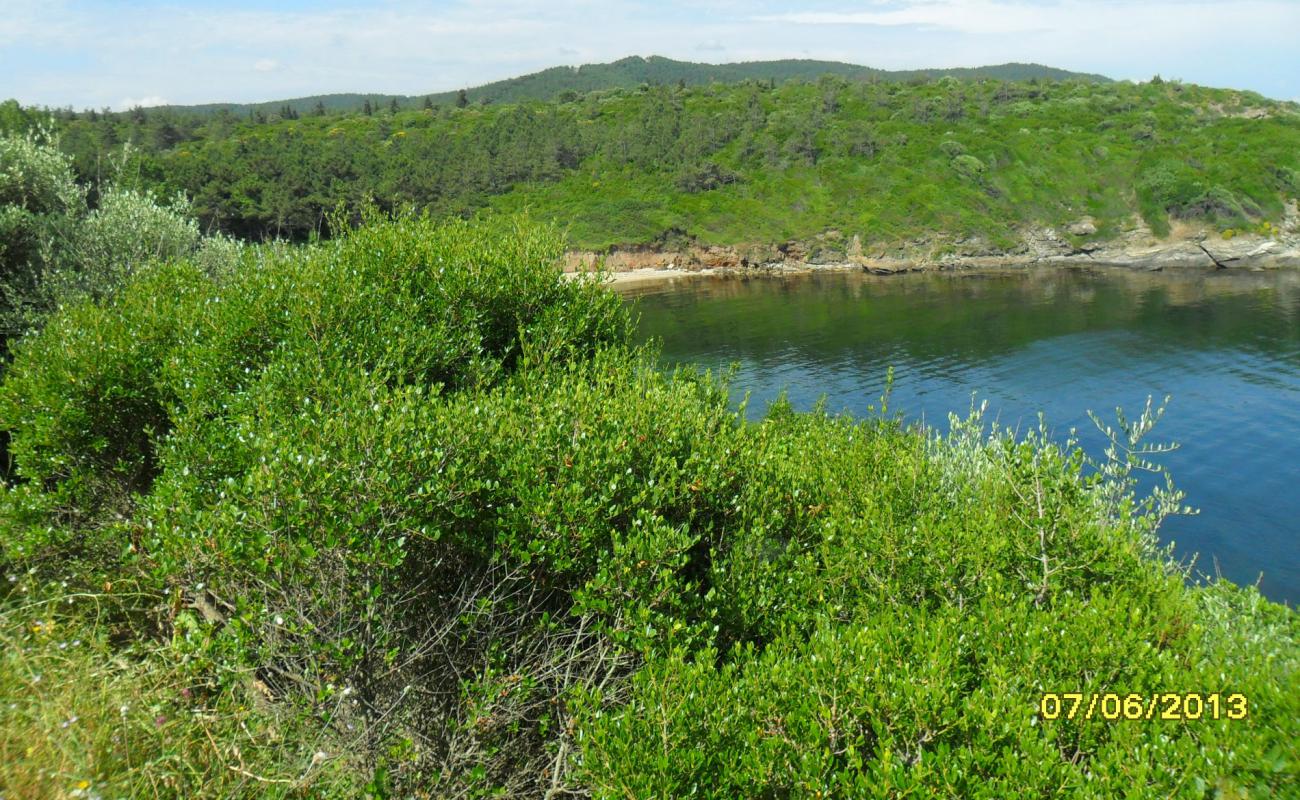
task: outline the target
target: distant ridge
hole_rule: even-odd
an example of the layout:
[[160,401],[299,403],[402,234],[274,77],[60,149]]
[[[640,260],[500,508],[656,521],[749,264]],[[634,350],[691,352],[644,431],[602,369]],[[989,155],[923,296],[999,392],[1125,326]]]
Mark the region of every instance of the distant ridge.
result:
[[[582,92],[635,87],[642,84],[684,84],[732,83],[748,80],[773,80],[779,82],[797,79],[812,79],[829,74],[851,79],[902,82],[948,76],[964,80],[990,79],[1016,81],[1035,79],[1051,81],[1072,80],[1106,83],[1112,80],[1102,75],[1078,73],[1036,64],[1011,63],[984,67],[890,71],[841,62],[799,59],[713,64],[678,61],[658,56],[631,56],[611,63],[553,67],[538,72],[465,89],[469,103],[505,103],[552,100],[565,92]],[[319,104],[331,111],[357,110],[367,101],[378,107],[389,105],[395,98],[402,106],[423,102],[427,95],[408,95],[340,93],[254,103],[222,103],[165,106],[171,110],[213,114],[221,110],[242,114],[254,111],[276,112],[287,106],[300,113],[307,113]],[[458,90],[427,94],[432,103],[442,105],[456,102]]]

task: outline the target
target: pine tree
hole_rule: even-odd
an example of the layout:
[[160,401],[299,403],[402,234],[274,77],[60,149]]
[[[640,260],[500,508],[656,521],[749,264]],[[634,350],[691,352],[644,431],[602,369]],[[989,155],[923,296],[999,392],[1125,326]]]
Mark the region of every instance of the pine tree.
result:
[[391,98],[390,103],[389,110],[391,114],[397,114],[400,109],[400,105],[397,98]]
[[433,110],[433,104],[430,96],[425,96],[423,103],[423,109],[429,111]]
[[458,91],[456,102],[457,108],[463,108],[467,107],[469,102],[465,88]]
[[362,111],[364,115],[369,116],[373,115],[373,109],[370,100],[367,98],[364,102]]
[[313,110],[313,114],[318,117],[322,117],[326,115],[326,109],[322,101],[318,100]]

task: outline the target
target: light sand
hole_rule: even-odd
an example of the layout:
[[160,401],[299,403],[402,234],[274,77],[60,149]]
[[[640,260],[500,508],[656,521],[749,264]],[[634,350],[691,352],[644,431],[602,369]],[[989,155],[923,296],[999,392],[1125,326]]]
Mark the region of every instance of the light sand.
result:
[[[616,289],[625,286],[690,279],[695,277],[719,274],[719,271],[711,269],[697,270],[688,270],[657,268],[647,268],[635,270],[615,272],[605,272],[604,277],[604,283]],[[575,279],[592,273],[566,272],[565,277],[569,279]]]

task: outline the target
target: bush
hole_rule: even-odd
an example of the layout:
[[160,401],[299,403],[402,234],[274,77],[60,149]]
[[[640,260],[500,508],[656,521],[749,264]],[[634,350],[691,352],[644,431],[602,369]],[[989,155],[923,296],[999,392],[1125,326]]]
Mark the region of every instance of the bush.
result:
[[687,168],[679,174],[676,183],[677,187],[682,191],[688,193],[696,193],[713,190],[729,184],[736,183],[741,180],[740,176],[734,172],[714,162],[705,162],[698,166]]
[[969,180],[977,180],[985,173],[986,167],[984,163],[974,156],[967,154],[958,155],[952,159],[952,165],[959,175]]
[[955,158],[966,153],[966,148],[961,144],[953,140],[946,140],[940,143],[940,149],[950,158]]
[[[40,142],[33,134],[23,138],[0,136],[0,312],[0,331],[7,339],[39,326],[46,316],[61,305],[108,296],[146,264],[178,260],[195,254],[203,240],[186,204],[171,209],[159,205],[152,196],[108,185],[100,193],[98,207],[87,212],[84,190],[75,182],[70,160],[53,145]],[[230,258],[229,247],[210,261]]]
[[[893,796],[895,791],[968,797],[1105,796],[1122,780],[1142,797],[1176,794],[1185,786],[1270,795],[1294,780],[1295,766],[1286,756],[1297,700],[1284,692],[1300,663],[1296,615],[1225,584],[1191,592],[1161,569],[1122,494],[1080,492],[1078,457],[1035,438],[979,441],[978,426],[964,422],[951,440],[909,452],[906,436],[813,417],[796,418],[789,445],[789,475],[821,471],[814,496],[817,522],[789,556],[774,558],[770,577],[746,569],[718,596],[735,597],[742,585],[767,585],[767,601],[750,607],[780,614],[780,622],[758,641],[715,642],[701,649],[664,643],[617,696],[590,691],[575,705],[584,735],[582,769],[596,796],[738,796],[759,786],[778,796]],[[1220,692],[1249,691],[1252,719],[1268,720],[1261,728],[1227,720],[1192,723],[1045,720],[1035,704],[1046,691],[1153,693],[1184,684]],[[1272,643],[1240,662],[1229,652],[1249,640]],[[1121,501],[1108,512],[1083,510],[1107,495]],[[1233,634],[1222,628],[1234,608],[1264,611],[1243,613]],[[764,424],[773,435],[795,420],[783,415]],[[1020,507],[1027,497],[1045,498],[1041,513]],[[1083,522],[1121,514],[1117,527]],[[1039,576],[1024,567],[1042,559]],[[871,475],[871,464],[893,474]]]
[[0,341],[22,330],[21,318],[46,264],[55,263],[66,257],[63,251],[74,230],[74,223],[85,210],[84,192],[75,181],[70,159],[51,146],[41,144],[33,134],[21,136],[0,134]]
[[[509,219],[442,223],[409,217],[378,221],[317,247],[252,247],[237,268],[215,276],[187,262],[147,267],[109,298],[67,307],[20,345],[0,391],[0,425],[12,431],[19,481],[4,492],[6,570],[75,558],[79,573],[131,577],[150,600],[128,627],[141,637],[155,625],[169,644],[150,664],[180,663],[203,684],[209,709],[255,695],[295,727],[354,754],[343,777],[380,795],[519,796],[588,792],[595,796],[887,794],[886,786],[978,797],[1096,795],[1122,781],[1139,795],[1282,790],[1297,777],[1285,749],[1297,733],[1295,614],[1224,586],[1192,591],[1154,544],[1154,529],[1177,495],[1137,502],[1124,449],[1155,419],[1150,409],[1100,465],[1038,431],[1019,438],[959,420],[942,440],[884,417],[860,421],[776,405],[757,423],[730,405],[726,382],[694,371],[660,372],[653,350],[633,348],[623,302],[593,283],[562,279],[558,232]],[[1252,722],[1171,723],[1050,722],[1034,716],[1042,691],[1168,691],[1251,691]],[[292,773],[309,748],[296,747],[280,761],[258,750],[269,775]],[[232,765],[233,751],[218,738],[213,757]]]
[[161,382],[170,352],[176,342],[193,323],[194,299],[208,288],[202,275],[184,264],[148,270],[121,300],[107,307],[80,301],[55,317],[39,335],[20,341],[0,391],[0,427],[11,432],[10,451],[17,465],[16,477],[37,486],[56,500],[64,515],[85,525],[103,511],[123,511],[133,494],[147,491],[156,471],[155,443],[171,428],[168,408],[175,395]]
[[[1179,216],[1190,218],[1199,218],[1240,224],[1246,221],[1248,213],[1235,195],[1229,190],[1219,186],[1213,186],[1186,206],[1178,209]],[[1259,213],[1256,207],[1253,212]]]
[[[719,664],[712,653],[695,659],[676,652],[648,664],[632,681],[631,696],[612,709],[584,708],[583,766],[597,796],[736,797],[760,786],[777,795],[887,797],[899,792],[981,798],[1060,796],[1107,797],[1120,781],[1137,797],[1170,796],[1188,787],[1194,797],[1214,787],[1226,794],[1272,796],[1293,780],[1294,766],[1285,755],[1290,734],[1275,721],[1293,718],[1297,702],[1278,690],[1295,674],[1297,645],[1295,621],[1248,613],[1236,619],[1254,635],[1277,636],[1279,662],[1263,669],[1213,657],[1214,668],[1204,662],[1227,641],[1242,641],[1213,623],[1172,648],[1150,649],[1167,634],[1161,627],[1189,612],[1179,603],[1152,618],[1122,594],[1099,593],[1088,601],[1065,597],[1050,616],[1023,600],[990,597],[962,609],[951,605],[928,611],[905,605],[823,620],[808,637],[784,637],[761,651],[737,650]],[[1037,712],[1035,698],[1047,691],[1158,693],[1182,680],[1220,692],[1251,688],[1252,713],[1267,721],[1248,734],[1240,720],[1190,723],[1045,720]],[[1202,595],[1205,602],[1238,608],[1259,603],[1258,596],[1223,585]],[[1116,628],[1118,619],[1145,620]],[[988,757],[992,753],[1017,753],[1017,758]]]
[[189,215],[187,206],[183,203],[173,208],[162,207],[151,196],[121,189],[110,187],[100,194],[98,206],[81,221],[75,241],[76,288],[62,290],[66,296],[83,295],[95,298],[104,296],[127,280],[135,269],[150,263],[182,260],[197,251],[201,238],[197,224]]
[[[268,255],[220,284],[188,264],[152,267],[119,299],[105,305],[81,303],[56,320],[49,331],[23,344],[0,396],[0,426],[11,431],[21,476],[54,492],[70,491],[73,505],[96,509],[105,478],[125,490],[148,490],[159,445],[177,422],[208,418],[236,392],[246,391],[260,378],[282,403],[301,400],[289,391],[318,389],[332,378],[360,369],[376,382],[453,388],[493,381],[522,356],[520,334],[528,333],[534,359],[554,359],[625,330],[616,300],[578,284],[561,283],[551,264],[559,243],[541,234],[497,238],[504,228],[481,229],[413,220],[369,229],[312,252]],[[591,298],[585,305],[557,301],[585,293]]]

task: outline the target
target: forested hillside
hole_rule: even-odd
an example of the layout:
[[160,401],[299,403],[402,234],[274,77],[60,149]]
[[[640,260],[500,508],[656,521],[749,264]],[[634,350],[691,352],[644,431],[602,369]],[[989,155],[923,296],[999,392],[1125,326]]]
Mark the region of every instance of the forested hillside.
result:
[[1285,198],[1300,194],[1300,111],[1257,95],[1154,80],[1145,84],[941,79],[906,83],[860,81],[831,76],[812,81],[666,86],[572,93],[557,102],[370,109],[370,113],[237,117],[231,115],[189,116],[153,110],[60,119],[61,147],[73,156],[77,174],[93,185],[108,159],[128,141],[137,149],[129,171],[141,185],[189,197],[203,227],[245,237],[302,240],[327,231],[326,214],[340,205],[354,214],[372,198],[383,208],[416,207],[441,215],[466,215],[483,208],[524,209],[567,226],[569,246],[592,249],[691,240],[707,244],[808,241],[832,229],[874,248],[937,233],[999,247],[1012,246],[1027,225],[1065,225],[1088,214],[1104,239],[1140,215],[1158,235],[1179,218],[1223,229],[1241,229],[1280,219]]
[[656,56],[646,58],[631,56],[611,63],[553,67],[538,72],[465,89],[417,96],[381,94],[333,94],[251,104],[218,103],[171,107],[178,112],[210,113],[224,110],[234,114],[290,112],[304,114],[322,107],[329,111],[361,112],[367,102],[374,108],[389,107],[395,100],[400,107],[419,108],[425,105],[457,104],[463,91],[466,103],[508,103],[555,100],[564,94],[623,88],[630,89],[645,85],[701,85],[715,82],[732,83],[748,80],[783,82],[794,79],[813,80],[827,74],[858,80],[887,81],[917,81],[950,75],[961,79],[1038,80],[1076,79],[1107,82],[1105,76],[1076,73],[1035,64],[1012,63],[985,67],[891,71],[840,62],[799,59],[718,64],[683,62]]

